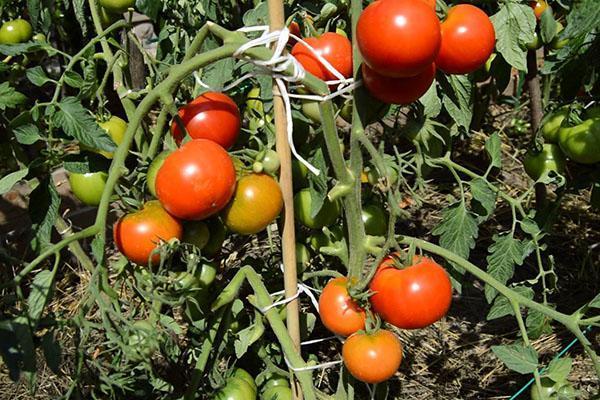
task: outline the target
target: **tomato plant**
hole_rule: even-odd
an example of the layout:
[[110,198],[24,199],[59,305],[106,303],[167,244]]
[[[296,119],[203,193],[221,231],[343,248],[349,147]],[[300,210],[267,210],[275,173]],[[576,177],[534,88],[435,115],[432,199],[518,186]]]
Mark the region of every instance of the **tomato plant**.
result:
[[114,240],[120,252],[131,261],[137,264],[143,265],[147,265],[150,260],[152,264],[159,262],[161,256],[157,253],[152,254],[158,247],[161,241],[166,242],[172,239],[181,239],[183,233],[181,223],[169,214],[165,210],[158,201],[154,200],[146,203],[140,211],[128,214],[119,219],[115,224],[113,228],[113,232]]
[[346,287],[347,283],[347,278],[337,278],[330,281],[325,287],[319,298],[319,311],[322,323],[332,332],[338,335],[344,336],[348,336],[365,327],[365,312],[349,295]]
[[[316,53],[324,59],[345,78],[352,76],[352,46],[349,40],[345,37],[337,33],[332,32],[328,32],[316,38],[309,37],[304,40]],[[321,79],[326,80],[338,80],[303,43],[296,43],[290,52],[307,71]]]
[[342,351],[344,363],[349,372],[357,379],[363,382],[370,383],[380,383],[390,378],[398,369],[402,360],[402,347],[399,339],[390,331],[381,329],[373,333],[358,332],[348,338],[344,343]]
[[280,214],[283,207],[283,199],[280,187],[276,181],[268,175],[264,174],[250,174],[241,178],[238,182],[232,200],[223,213],[223,220],[228,229],[234,232],[245,235],[257,233],[265,229]]
[[[216,142],[226,149],[230,148],[236,141],[240,131],[241,121],[240,112],[238,106],[230,97],[225,94],[216,92],[206,92],[196,98],[181,108],[178,113],[180,120],[192,139],[207,139]],[[181,131],[178,121],[174,120],[171,125],[171,133],[179,144],[183,139],[185,134]]]
[[[441,40],[440,23],[435,13],[430,6],[421,1],[402,0],[398,1],[376,1],[369,5],[360,16],[356,29],[357,41],[358,45],[369,71],[375,71],[378,75],[396,78],[413,77],[433,69],[432,65],[439,51]],[[403,87],[397,86],[396,91],[403,91]],[[363,78],[365,73],[365,67],[363,67]]]
[[452,298],[452,286],[447,273],[441,266],[431,259],[426,257],[414,256],[412,264],[402,269],[395,268],[396,256],[392,255],[382,261],[370,285],[370,289],[375,293],[370,299],[374,310],[380,314],[385,321],[402,329],[416,329],[425,327],[437,321],[446,314],[450,306]]
[[450,8],[444,21],[441,25],[441,46],[435,62],[438,69],[450,74],[464,74],[473,72],[484,65],[493,52],[496,40],[494,27],[486,13],[477,7],[466,4],[462,4]]
[[159,199],[167,211],[177,217],[184,219],[201,220],[217,213],[225,207],[233,195],[235,188],[235,170],[231,158],[223,148],[214,142],[204,139],[196,139],[182,145],[179,149],[167,156],[156,177],[156,192]]

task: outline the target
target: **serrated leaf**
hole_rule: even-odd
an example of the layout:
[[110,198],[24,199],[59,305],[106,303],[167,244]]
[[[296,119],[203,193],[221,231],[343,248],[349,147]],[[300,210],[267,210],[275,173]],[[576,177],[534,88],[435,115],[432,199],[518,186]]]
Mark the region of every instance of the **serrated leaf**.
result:
[[548,376],[551,379],[555,382],[559,383],[566,382],[572,368],[572,359],[568,357],[563,358],[557,358],[552,360],[549,365],[544,375]]
[[442,102],[451,117],[458,125],[467,129],[469,128],[473,114],[473,108],[472,83],[467,75],[451,75],[439,80],[444,90],[444,96]]
[[74,0],[72,1],[75,17],[82,31],[83,36],[85,37],[87,33],[87,29],[86,18],[85,14],[86,12],[85,4],[88,3],[84,0]]
[[18,171],[13,172],[5,176],[0,179],[0,196],[10,191],[15,184],[26,176],[29,172],[29,168],[25,166],[25,168]]
[[[514,315],[514,311],[509,299],[504,296],[497,296],[486,318],[488,321],[499,318],[509,315]],[[513,291],[529,299],[533,299],[534,293],[532,289],[528,287],[519,286],[513,288]]]
[[43,47],[39,43],[35,42],[25,42],[27,43],[11,44],[0,44],[0,54],[8,56],[16,56],[27,52],[33,49],[39,49]]
[[496,199],[496,193],[490,188],[485,180],[481,178],[475,178],[470,182],[471,192],[473,196],[472,207],[474,209],[480,210],[483,212],[478,212],[482,220],[486,220],[491,215],[495,209]]
[[47,246],[50,242],[52,228],[59,214],[60,197],[52,180],[46,177],[31,193],[29,203],[29,211],[32,222],[32,226],[35,236],[31,246],[36,250],[40,250]]
[[36,142],[41,139],[39,128],[33,124],[27,124],[18,127],[13,130],[15,137],[20,144],[30,145]]
[[27,101],[27,97],[10,86],[8,82],[3,82],[5,83],[0,84],[0,110],[4,110],[14,108],[22,104],[23,104]]
[[[509,279],[513,277],[515,265],[522,265],[525,253],[525,244],[521,241],[517,239],[511,234],[495,235],[493,237],[494,242],[489,248],[489,253],[486,259],[488,264],[487,271],[490,275],[503,284],[506,284]],[[486,299],[489,303],[493,300],[497,293],[494,288],[486,283],[485,292]]]
[[52,286],[54,281],[55,271],[46,270],[42,270],[35,276],[31,285],[31,291],[29,295],[27,303],[28,307],[28,313],[33,330],[35,329],[44,309],[50,298]]
[[136,9],[154,21],[156,21],[159,15],[162,10],[164,1],[160,0],[136,0]]
[[424,115],[433,118],[439,115],[442,108],[442,104],[437,92],[437,85],[432,84],[427,91],[419,100],[424,107]]
[[567,15],[567,24],[564,33],[564,38],[571,38],[586,35],[596,30],[600,29],[600,8],[598,5],[597,0],[582,0],[584,1],[575,2],[572,9]]
[[40,87],[47,83],[52,81],[46,74],[41,66],[37,66],[33,68],[27,69],[26,74],[29,81],[36,86]]
[[526,233],[532,236],[537,236],[541,231],[540,227],[538,225],[534,220],[529,218],[526,218],[520,221],[520,223],[521,229]]
[[492,166],[497,168],[501,168],[502,164],[501,151],[501,144],[502,146],[500,135],[496,132],[486,140],[485,144],[485,148],[490,158],[490,162]]
[[510,65],[521,71],[527,71],[526,51],[524,47],[533,37],[536,25],[536,19],[532,9],[528,5],[519,3],[512,1],[508,1],[503,3],[499,11],[490,18],[494,26],[496,34],[496,49]]
[[543,334],[552,332],[549,319],[542,313],[532,309],[529,309],[528,312],[527,317],[525,322],[528,334],[531,339],[536,339],[542,336]]
[[92,240],[91,247],[94,258],[98,264],[102,264],[104,261],[105,251],[105,240],[104,240],[98,235]]
[[235,64],[235,60],[232,58],[227,58],[218,61],[205,68],[202,73],[202,81],[208,86],[217,90],[225,86],[225,84],[229,82],[234,75]]
[[494,353],[508,368],[521,374],[527,374],[532,373],[538,368],[538,357],[537,353],[533,347],[514,344],[515,345],[497,346],[492,346],[492,350]]
[[241,358],[247,351],[250,346],[261,338],[265,330],[261,315],[257,313],[256,315],[255,322],[246,328],[241,330],[237,333],[237,337],[234,343],[234,347],[237,358]]
[[442,216],[442,221],[433,229],[432,233],[437,236],[440,236],[439,241],[441,246],[455,253],[463,258],[468,259],[470,251],[475,245],[475,239],[478,235],[478,227],[474,215],[466,209],[465,204],[461,201],[459,201],[444,210]]
[[116,149],[116,145],[108,135],[106,131],[100,128],[97,123],[88,110],[84,108],[79,100],[73,97],[66,97],[58,104],[59,110],[57,110],[53,117],[54,123],[59,126],[70,136],[76,139],[81,143],[91,148],[112,152]]

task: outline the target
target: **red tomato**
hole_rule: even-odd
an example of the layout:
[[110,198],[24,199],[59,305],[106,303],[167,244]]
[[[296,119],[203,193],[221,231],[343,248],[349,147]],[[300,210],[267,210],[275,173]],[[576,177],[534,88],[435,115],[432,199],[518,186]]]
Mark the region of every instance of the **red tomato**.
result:
[[366,64],[381,75],[392,77],[405,77],[414,76],[431,67],[438,53],[441,39],[440,23],[434,10],[423,1],[407,0],[396,0],[392,1],[377,1],[365,8],[358,21],[356,32],[358,45]]
[[[158,201],[154,200],[146,203],[140,211],[123,216],[114,224],[113,234],[114,240],[120,252],[132,262],[142,265],[147,265],[150,256],[153,250],[157,248],[161,240],[166,242],[174,238],[181,239],[183,233],[183,229],[181,223],[166,212]],[[160,260],[160,255],[157,253],[152,256],[151,264],[157,264]]]
[[[304,41],[346,78],[352,77],[352,46],[350,41],[345,37],[339,34],[332,32],[327,32],[317,38],[305,38]],[[317,77],[323,80],[335,80],[337,79],[313,54],[303,43],[297,43],[292,49],[291,53],[306,70]]]
[[[241,120],[239,109],[237,105],[230,97],[225,94],[217,92],[206,92],[196,98],[186,105],[179,109],[178,113],[185,127],[192,139],[209,139],[219,144],[226,149],[230,148],[235,142],[240,132]],[[171,125],[171,133],[179,145],[184,137],[184,133],[180,129],[175,119]]]
[[168,212],[177,217],[188,220],[199,220],[204,219],[222,210],[227,204],[234,193],[236,181],[236,175],[233,163],[227,152],[216,143],[206,139],[196,139],[186,143],[167,157],[158,172],[156,179],[156,190],[158,198]]
[[422,0],[423,2],[427,4],[434,10],[436,9],[436,0]]
[[363,382],[370,383],[379,383],[391,378],[398,369],[402,360],[402,347],[400,341],[392,332],[385,330],[379,330],[374,333],[366,333],[362,332],[354,334],[347,339],[343,345],[342,352],[344,363],[349,372],[357,379]]
[[445,21],[441,25],[442,38],[441,47],[436,62],[437,67],[444,72],[451,74],[465,74],[475,71],[484,65],[494,50],[495,44],[495,29],[487,14],[477,7],[467,4],[462,4],[450,8]]
[[[298,23],[299,22],[293,21],[289,24],[288,28],[291,35],[292,34],[298,37],[302,36],[300,27]],[[291,37],[288,40],[288,45],[293,46],[297,43],[297,40]]]
[[329,281],[323,290],[319,299],[319,311],[321,319],[325,327],[335,334],[343,336],[348,336],[365,327],[365,312],[350,296],[347,290],[347,278],[343,277],[339,277]]
[[412,329],[423,328],[437,321],[445,315],[450,307],[452,296],[452,286],[446,270],[430,258],[417,256],[413,257],[413,264],[403,269],[397,269],[394,265],[395,261],[392,255],[383,260],[370,284],[370,288],[375,294],[370,298],[373,308],[385,321],[402,329]]
[[536,1],[530,1],[530,6],[533,10],[537,20],[540,20],[543,13],[548,7],[547,1],[543,0],[538,0]]
[[419,99],[429,88],[434,81],[436,68],[434,64],[430,64],[428,68],[414,77],[402,78],[393,78],[381,75],[369,67],[364,63],[362,66],[362,76],[364,85],[373,97],[385,103],[400,104],[409,104]]

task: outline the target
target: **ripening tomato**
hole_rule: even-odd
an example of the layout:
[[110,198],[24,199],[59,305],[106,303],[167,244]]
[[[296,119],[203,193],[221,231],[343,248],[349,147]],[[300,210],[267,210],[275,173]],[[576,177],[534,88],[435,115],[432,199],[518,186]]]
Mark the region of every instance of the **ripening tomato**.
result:
[[423,1],[407,0],[396,0],[392,1],[375,1],[365,8],[358,21],[356,32],[358,45],[366,64],[380,75],[391,77],[408,77],[417,75],[430,68],[438,53],[441,40],[440,23],[434,10]]
[[278,183],[270,176],[266,174],[250,174],[241,178],[238,183],[231,201],[223,213],[223,220],[225,224],[231,231],[244,235],[254,234],[263,230],[280,214],[283,207],[283,199],[281,190]]
[[365,312],[350,296],[347,289],[347,277],[339,277],[329,281],[323,290],[319,298],[319,312],[323,325],[332,332],[341,336],[348,336],[365,327]]
[[495,32],[493,24],[487,14],[477,7],[467,4],[460,4],[449,9],[445,20],[441,25],[441,32],[442,38],[440,51],[435,61],[438,68],[443,71],[450,74],[464,74],[473,72],[483,66],[493,52],[495,45]]
[[[167,212],[157,200],[153,200],[146,203],[140,211],[123,216],[114,224],[113,234],[114,240],[120,252],[131,261],[137,264],[143,265],[147,265],[151,254],[158,246],[161,241],[168,241],[175,238],[180,240],[183,233],[183,229],[181,223]],[[160,255],[156,253],[152,257],[151,263],[156,265],[160,260]]]
[[21,19],[14,19],[16,20],[5,21],[0,28],[0,44],[13,44],[25,42],[29,40],[32,36],[32,27],[28,21]]
[[[315,50],[315,52],[329,62],[333,68],[346,78],[352,77],[352,46],[350,41],[345,37],[339,34],[332,32],[327,32],[317,38],[305,38],[304,41]],[[318,59],[303,43],[297,43],[292,49],[291,53],[306,70],[320,79],[327,81],[337,79]]]
[[135,0],[98,0],[99,5],[103,7],[109,11],[116,14],[121,14],[125,12],[130,8],[134,7],[135,3]]
[[212,141],[205,139],[195,139],[186,143],[167,157],[158,172],[156,179],[156,191],[159,199],[167,211],[178,218],[190,220],[201,220],[219,212],[227,205],[235,190],[236,176],[234,165],[228,153],[219,145]]
[[402,360],[402,347],[399,339],[390,331],[381,329],[373,333],[358,332],[348,338],[344,343],[342,349],[342,354],[345,366],[352,375],[357,379],[363,382],[370,383],[380,383],[392,377],[398,369]]
[[83,203],[89,206],[99,206],[103,191],[106,185],[106,181],[108,177],[108,173],[101,171],[97,172],[87,173],[82,174],[74,173],[69,173],[69,181],[73,194]]
[[389,256],[383,260],[370,284],[370,288],[375,294],[370,298],[373,308],[385,321],[402,329],[412,329],[423,328],[437,321],[445,315],[450,307],[452,296],[452,286],[446,270],[430,258],[417,256],[413,257],[413,264],[403,269],[396,269],[394,256]]
[[533,10],[537,20],[540,20],[544,12],[548,7],[548,3],[544,0],[534,0],[536,1],[531,1],[529,2],[530,6]]
[[385,76],[378,73],[365,64],[362,64],[362,71],[363,83],[372,96],[385,103],[407,105],[419,99],[429,88],[432,84],[435,77],[435,64],[430,64],[430,66],[416,76],[405,78],[394,78]]
[[[179,116],[188,133],[192,139],[209,139],[219,144],[226,149],[230,148],[236,141],[240,131],[241,123],[240,111],[237,105],[230,97],[225,94],[217,92],[207,92],[202,94],[183,107],[179,109]],[[180,129],[178,123],[174,120],[171,125],[171,133],[177,142],[180,144],[184,137],[184,133]]]

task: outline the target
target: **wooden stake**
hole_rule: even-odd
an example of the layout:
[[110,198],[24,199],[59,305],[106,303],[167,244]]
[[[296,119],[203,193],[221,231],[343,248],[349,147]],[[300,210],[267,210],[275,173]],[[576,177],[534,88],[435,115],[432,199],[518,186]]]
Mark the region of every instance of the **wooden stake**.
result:
[[[295,234],[292,179],[291,154],[287,136],[287,124],[284,103],[274,80],[273,82],[273,96],[276,137],[276,148],[280,161],[280,184],[283,195],[284,205],[283,226],[281,236],[284,271],[284,286],[286,299],[293,296],[297,293],[297,274],[295,244]],[[287,303],[287,325],[288,331],[299,353],[300,351],[300,332],[298,300]],[[282,0],[268,0],[270,27],[271,31],[282,29],[285,25],[284,9]],[[299,385],[292,381],[293,396],[294,400],[302,400],[302,394]]]

